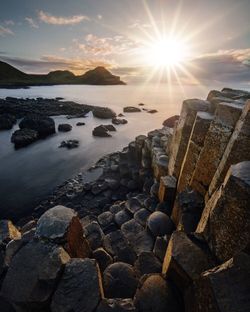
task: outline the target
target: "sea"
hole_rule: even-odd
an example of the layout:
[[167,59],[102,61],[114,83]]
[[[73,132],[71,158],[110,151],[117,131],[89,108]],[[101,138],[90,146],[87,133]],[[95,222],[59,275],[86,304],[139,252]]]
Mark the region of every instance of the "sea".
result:
[[[17,216],[24,216],[28,214],[59,185],[70,178],[94,165],[96,161],[106,154],[120,150],[140,134],[145,134],[154,129],[161,128],[164,120],[180,112],[183,100],[189,98],[198,98],[205,99],[210,89],[222,89],[217,84],[212,86],[197,85],[171,86],[164,84],[142,84],[139,85],[105,86],[69,85],[32,87],[28,89],[0,89],[0,99],[9,96],[20,98],[54,98],[59,97],[82,104],[87,104],[110,107],[118,114],[123,112],[123,106],[137,106],[140,102],[146,105],[140,108],[157,109],[158,113],[152,114],[143,111],[139,113],[126,113],[124,118],[128,120],[128,124],[116,126],[117,130],[110,138],[99,138],[91,136],[93,128],[101,124],[107,124],[111,121],[94,118],[91,111],[86,118],[68,119],[64,116],[53,117],[57,126],[61,123],[70,123],[73,127],[72,131],[65,133],[58,132],[55,134],[16,151],[10,139],[13,132],[19,127],[17,123],[12,130],[0,131],[0,219],[5,218],[11,219]],[[62,140],[77,139],[80,143],[79,147],[71,150],[58,147]],[[84,126],[75,126],[78,121],[86,122]]]

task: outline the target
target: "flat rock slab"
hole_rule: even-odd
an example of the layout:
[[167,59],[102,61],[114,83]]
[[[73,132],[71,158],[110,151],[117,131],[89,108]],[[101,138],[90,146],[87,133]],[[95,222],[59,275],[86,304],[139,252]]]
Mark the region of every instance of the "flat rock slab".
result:
[[64,249],[54,244],[48,244],[41,242],[30,242],[19,251],[12,260],[8,271],[2,286],[2,293],[9,301],[17,306],[25,308],[29,311],[40,311],[40,309],[47,307],[49,302],[50,297],[54,291],[60,274],[62,272],[63,266],[71,259]]
[[51,312],[67,312],[71,311],[78,312],[94,312],[99,302],[103,296],[103,292],[102,287],[101,278],[98,267],[95,260],[87,259],[72,259],[66,264],[64,272],[52,299],[51,308]]
[[183,290],[189,286],[202,272],[214,266],[214,263],[209,259],[208,255],[189,238],[186,233],[181,231],[177,231],[173,233],[169,242],[162,269],[162,272],[171,278],[178,287],[179,289]]
[[130,265],[126,263],[121,262],[117,262],[107,267],[103,274],[103,282],[105,297],[110,298],[133,298],[134,294],[135,294],[138,282],[138,278],[136,274],[135,269]]

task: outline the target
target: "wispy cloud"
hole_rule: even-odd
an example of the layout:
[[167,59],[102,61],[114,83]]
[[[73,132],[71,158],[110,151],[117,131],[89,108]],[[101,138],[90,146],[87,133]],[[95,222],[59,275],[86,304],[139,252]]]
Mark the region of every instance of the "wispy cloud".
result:
[[14,26],[15,24],[16,23],[12,20],[5,20],[5,22],[4,23],[9,26]]
[[71,25],[78,24],[85,20],[89,20],[89,17],[88,17],[84,15],[76,15],[67,17],[59,16],[54,16],[50,14],[43,11],[39,11],[38,14],[39,19],[43,22],[54,25]]
[[10,28],[6,27],[4,27],[0,25],[0,36],[5,37],[3,36],[10,35],[14,35],[14,33]]
[[35,28],[39,28],[38,24],[32,19],[34,18],[29,17],[25,17],[25,21],[27,21],[30,26],[30,27]]

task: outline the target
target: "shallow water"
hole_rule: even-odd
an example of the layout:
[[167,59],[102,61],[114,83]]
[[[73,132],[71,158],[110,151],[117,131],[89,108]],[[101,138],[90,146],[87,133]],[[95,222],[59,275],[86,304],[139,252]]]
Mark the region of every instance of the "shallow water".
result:
[[[92,136],[92,131],[95,126],[110,122],[94,118],[90,112],[86,118],[68,120],[63,116],[54,117],[56,124],[63,123],[70,123],[73,127],[72,131],[67,133],[58,133],[22,149],[16,150],[10,140],[12,132],[17,129],[17,124],[11,131],[0,131],[0,218],[6,217],[11,218],[15,215],[22,215],[29,212],[59,184],[95,163],[102,155],[119,150],[134,139],[135,135],[144,134],[156,128],[160,128],[163,120],[175,114],[179,113],[183,99],[192,97],[205,98],[211,87],[186,86],[183,91],[180,87],[173,87],[171,91],[164,85],[157,86],[153,85],[141,86],[74,86],[68,85],[61,86],[33,87],[29,89],[18,89],[14,90],[0,89],[0,97],[5,98],[6,96],[34,98],[38,97],[51,98],[60,97],[80,103],[104,106],[114,109],[117,114],[121,112],[123,107],[130,105],[136,106],[141,102],[145,103],[145,108],[157,109],[159,113],[151,114],[145,112],[125,114],[128,121],[127,125],[116,126],[118,132],[112,133],[112,138],[97,138]],[[79,148],[69,150],[58,147],[61,140],[77,139],[81,142]],[[79,121],[84,121],[86,125],[78,127],[74,125]]]

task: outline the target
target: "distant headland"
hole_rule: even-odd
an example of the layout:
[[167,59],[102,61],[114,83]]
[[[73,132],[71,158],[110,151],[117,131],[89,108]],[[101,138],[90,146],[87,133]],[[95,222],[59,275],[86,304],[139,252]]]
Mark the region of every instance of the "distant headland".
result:
[[47,74],[29,74],[25,73],[10,65],[4,62],[0,61],[0,88],[10,88],[35,86],[50,85],[75,84],[73,85],[125,85],[125,82],[121,81],[120,77],[114,75],[104,67],[99,66],[92,70],[90,70],[81,75],[76,76],[72,72],[65,70],[58,70],[50,72]]

